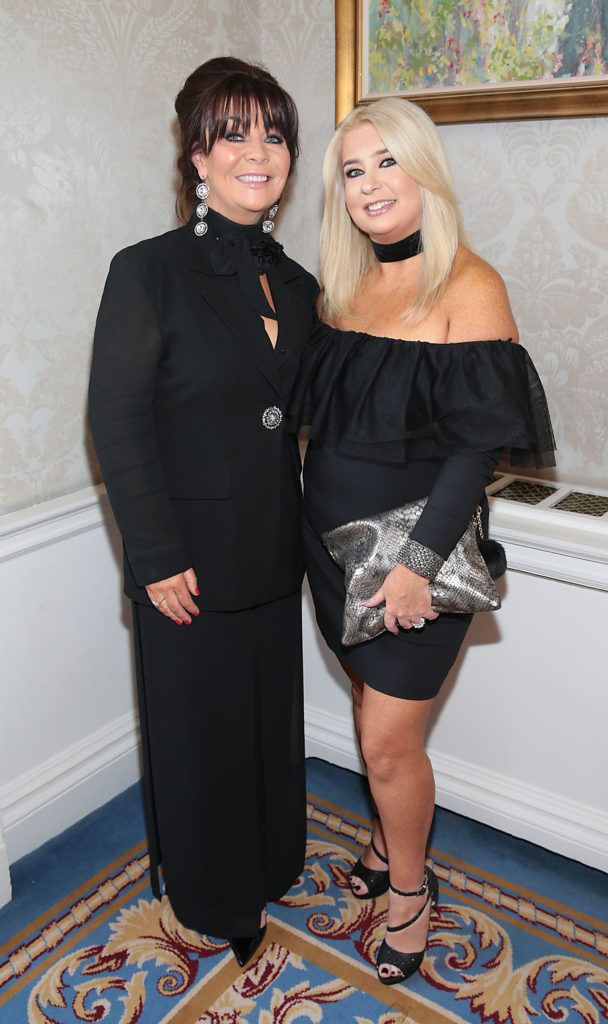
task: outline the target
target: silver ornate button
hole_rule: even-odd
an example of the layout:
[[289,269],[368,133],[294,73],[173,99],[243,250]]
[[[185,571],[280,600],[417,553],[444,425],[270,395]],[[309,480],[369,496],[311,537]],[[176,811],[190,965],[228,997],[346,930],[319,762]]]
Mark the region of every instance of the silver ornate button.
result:
[[276,429],[281,424],[283,417],[281,410],[275,406],[271,406],[264,410],[262,417],[262,423],[265,428],[271,430]]

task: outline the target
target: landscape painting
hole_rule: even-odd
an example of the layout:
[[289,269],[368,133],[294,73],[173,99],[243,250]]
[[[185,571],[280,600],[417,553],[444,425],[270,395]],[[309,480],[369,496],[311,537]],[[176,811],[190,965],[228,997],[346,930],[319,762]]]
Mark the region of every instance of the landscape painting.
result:
[[439,122],[545,116],[570,116],[608,113],[608,0],[336,0],[338,108],[347,111],[353,104],[391,93],[420,102]]
[[608,5],[602,0],[376,0],[368,5],[368,93],[378,93],[478,87],[561,80],[608,77]]

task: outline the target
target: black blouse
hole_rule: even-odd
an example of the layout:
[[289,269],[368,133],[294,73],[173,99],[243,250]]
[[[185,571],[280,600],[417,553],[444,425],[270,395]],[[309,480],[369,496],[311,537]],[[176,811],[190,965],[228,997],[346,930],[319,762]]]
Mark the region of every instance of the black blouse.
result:
[[353,331],[342,331],[320,322],[304,353],[290,403],[288,421],[291,430],[336,449],[338,454],[391,463],[406,463],[414,459],[433,458],[443,463],[412,538],[446,558],[463,532],[501,456],[517,466],[553,467],[555,444],[543,386],[527,350],[509,340],[477,341],[444,344],[399,340]]

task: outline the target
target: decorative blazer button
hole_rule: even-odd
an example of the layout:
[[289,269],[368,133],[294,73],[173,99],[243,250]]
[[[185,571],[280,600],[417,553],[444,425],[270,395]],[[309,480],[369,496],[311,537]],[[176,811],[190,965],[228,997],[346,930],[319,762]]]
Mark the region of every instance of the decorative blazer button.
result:
[[275,406],[271,406],[264,410],[262,417],[262,423],[265,428],[271,430],[276,429],[281,424],[283,417],[281,410]]

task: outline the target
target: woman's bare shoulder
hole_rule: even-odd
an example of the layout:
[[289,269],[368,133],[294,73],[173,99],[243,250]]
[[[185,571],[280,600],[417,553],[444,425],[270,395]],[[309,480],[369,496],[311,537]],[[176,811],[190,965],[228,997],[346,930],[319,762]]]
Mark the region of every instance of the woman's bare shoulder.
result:
[[462,245],[457,252],[444,299],[449,324],[448,341],[510,339],[519,341],[518,330],[512,313],[506,286],[500,274],[490,264]]

